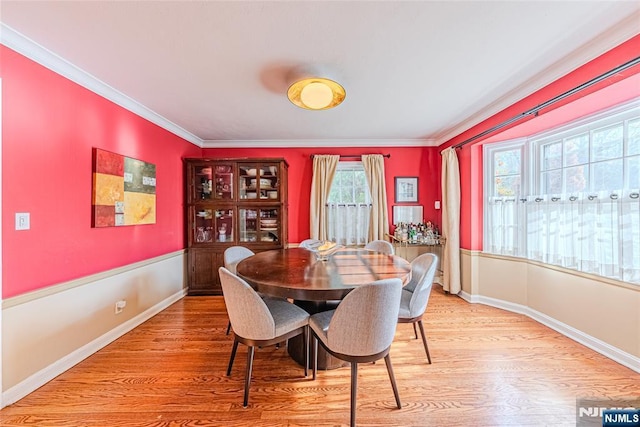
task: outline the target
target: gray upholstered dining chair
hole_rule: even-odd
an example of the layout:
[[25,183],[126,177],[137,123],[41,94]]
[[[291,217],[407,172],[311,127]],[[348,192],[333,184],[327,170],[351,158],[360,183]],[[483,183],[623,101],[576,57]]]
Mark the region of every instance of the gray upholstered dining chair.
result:
[[366,249],[378,252],[387,254],[392,255],[394,254],[394,249],[393,245],[389,242],[384,240],[375,240],[367,243],[364,247]]
[[234,342],[227,371],[227,376],[231,375],[232,368],[237,349],[239,343],[246,344],[248,348],[245,378],[243,406],[247,407],[255,347],[261,347],[273,345],[298,335],[303,334],[305,349],[305,363],[304,370],[305,378],[308,374],[308,326],[309,314],[298,306],[281,299],[262,299],[256,291],[242,279],[232,273],[224,267],[219,267],[219,273],[225,302],[234,332]]
[[389,352],[395,333],[400,303],[402,282],[399,278],[380,280],[354,289],[342,300],[336,309],[311,315],[309,322],[313,338],[312,354],[313,366],[313,378],[316,379],[318,339],[328,353],[339,359],[350,362],[351,366],[351,412],[350,425],[355,426],[358,363],[372,362],[384,358],[398,409],[402,407],[394,375]]
[[422,321],[422,318],[426,310],[436,271],[438,262],[438,258],[435,254],[429,253],[425,253],[415,258],[411,263],[411,281],[403,288],[401,299],[398,319],[398,323],[413,323],[414,333],[417,340],[416,322],[418,324],[429,364],[431,364],[431,359]]
[[[242,246],[231,246],[225,250],[223,255],[224,267],[234,274],[236,274],[236,268],[238,263],[243,260],[255,254],[254,252],[247,248]],[[229,335],[231,326],[231,321],[229,321],[227,327],[226,331],[226,335]]]

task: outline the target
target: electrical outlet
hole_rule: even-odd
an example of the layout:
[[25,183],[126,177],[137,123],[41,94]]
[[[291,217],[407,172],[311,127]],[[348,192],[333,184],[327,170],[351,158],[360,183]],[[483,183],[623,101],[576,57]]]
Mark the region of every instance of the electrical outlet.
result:
[[15,216],[15,230],[29,230],[30,228],[30,213],[16,213]]
[[126,300],[120,300],[115,303],[115,314],[118,314],[122,312],[126,306]]

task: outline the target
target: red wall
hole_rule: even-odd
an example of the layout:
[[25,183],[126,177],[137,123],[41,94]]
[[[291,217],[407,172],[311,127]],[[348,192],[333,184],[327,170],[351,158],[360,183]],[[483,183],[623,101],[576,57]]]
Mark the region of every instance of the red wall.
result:
[[289,242],[299,242],[309,237],[309,198],[313,166],[310,154],[321,154],[359,155],[364,154],[391,154],[390,158],[385,159],[385,169],[387,200],[389,207],[389,219],[392,223],[392,208],[394,204],[394,176],[419,176],[419,195],[418,204],[424,205],[424,218],[441,224],[440,211],[434,209],[434,202],[440,199],[441,190],[440,183],[441,160],[438,147],[406,147],[338,148],[334,147],[326,148],[316,148],[272,148],[204,149],[204,156],[213,158],[234,157],[284,157],[289,165]]
[[[438,147],[336,148],[291,148],[201,149],[10,50],[0,44],[3,118],[2,126],[3,268],[3,298],[9,297],[184,248],[183,169],[181,159],[187,157],[285,157],[289,164],[290,242],[297,242],[309,236],[309,196],[312,169],[311,154],[392,154],[385,162],[390,220],[394,194],[393,181],[394,176],[419,176],[419,203],[424,206],[426,219],[440,223],[440,211],[434,210],[434,201],[441,200],[440,179],[440,151],[539,104],[622,63],[634,58],[640,50],[640,35],[636,37]],[[91,228],[91,154],[93,146],[156,164],[157,170],[157,224],[151,225],[97,229]],[[462,189],[461,227],[461,247],[469,249],[482,249],[482,155],[480,145],[467,146],[459,152]],[[14,231],[15,212],[31,212],[31,231]],[[640,71],[632,69],[587,92],[592,93]],[[632,85],[638,97],[639,87]]]
[[[582,116],[595,112],[624,101],[640,96],[640,87],[637,74],[640,73],[640,66],[637,65],[540,112],[539,116],[505,128],[499,133],[474,141],[458,151],[460,166],[461,192],[461,248],[473,250],[482,250],[483,193],[482,152],[481,147],[482,143],[500,141],[534,134]],[[440,150],[459,143],[530,109],[637,57],[640,50],[640,34],[502,111],[448,141],[439,147]]]
[[[2,87],[2,151],[3,297],[7,298],[27,292],[184,248],[183,225],[183,170],[181,157],[199,157],[201,149],[5,47],[0,45]],[[156,164],[157,173],[157,224],[96,229],[91,226],[92,166],[92,146]],[[31,216],[31,230],[15,231],[15,212],[29,212]]]

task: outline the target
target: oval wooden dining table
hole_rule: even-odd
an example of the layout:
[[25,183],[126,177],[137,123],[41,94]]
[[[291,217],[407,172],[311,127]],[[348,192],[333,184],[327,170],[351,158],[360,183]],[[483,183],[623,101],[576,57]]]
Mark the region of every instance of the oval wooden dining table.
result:
[[[259,292],[270,296],[288,298],[312,314],[334,308],[341,299],[357,286],[388,278],[400,278],[405,284],[409,281],[411,273],[410,263],[401,257],[357,248],[342,248],[325,261],[317,260],[314,252],[301,248],[289,248],[258,253],[241,261],[237,266],[237,274]],[[318,364],[319,369],[331,369],[345,364],[338,360],[325,353],[319,347]],[[289,341],[289,353],[297,362],[302,364],[304,359],[302,338]]]

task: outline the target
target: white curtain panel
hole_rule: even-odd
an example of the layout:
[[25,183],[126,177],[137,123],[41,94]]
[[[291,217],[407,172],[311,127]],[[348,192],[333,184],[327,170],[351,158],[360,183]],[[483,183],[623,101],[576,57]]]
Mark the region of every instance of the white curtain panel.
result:
[[357,245],[365,245],[368,241],[369,220],[372,207],[368,204],[330,204],[327,206],[328,222],[328,239],[335,242],[346,246]]
[[328,227],[327,202],[330,192],[332,182],[340,159],[340,155],[314,155],[313,162],[313,173],[310,200],[310,237],[314,239],[324,240],[328,240]]
[[487,217],[487,229],[486,250],[492,253],[496,253],[514,256],[520,256],[520,249],[523,244],[521,237],[520,225],[523,224],[524,205],[516,198],[507,198],[495,197],[488,200],[490,213]]
[[389,232],[389,226],[385,177],[384,159],[383,155],[377,154],[372,155],[362,155],[362,162],[370,192],[372,207],[370,211],[370,217],[368,235],[368,241],[381,240],[385,240],[386,236]]
[[524,257],[546,263],[633,283],[640,283],[640,190],[627,191],[530,196],[525,199],[492,198],[488,200],[491,214],[488,221],[487,252]]
[[640,200],[638,190],[592,193],[550,196],[535,196],[527,198],[526,207],[527,223],[527,257],[546,263],[634,283],[640,283]]
[[455,148],[447,148],[442,153],[442,193],[443,199],[442,208],[442,235],[446,239],[443,254],[442,267],[443,265],[443,289],[453,294],[457,294],[461,291],[460,268],[460,178],[457,154]]

